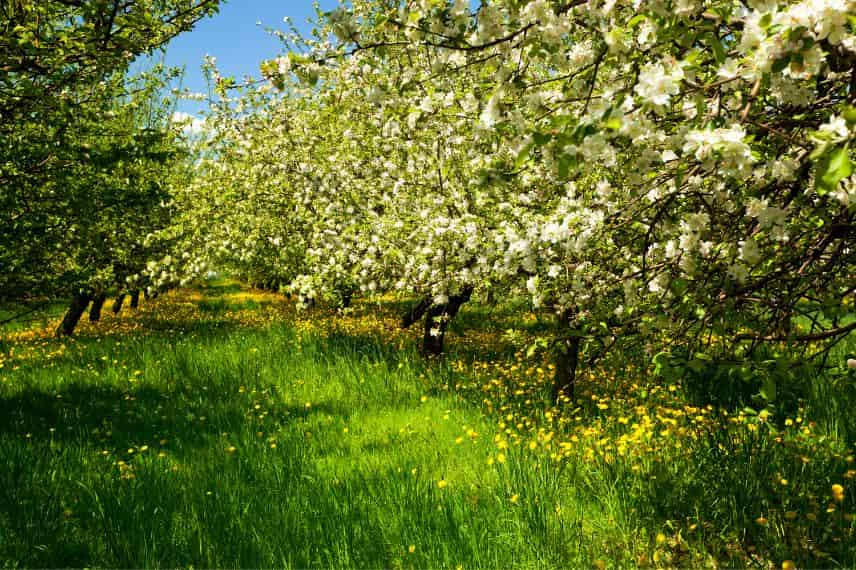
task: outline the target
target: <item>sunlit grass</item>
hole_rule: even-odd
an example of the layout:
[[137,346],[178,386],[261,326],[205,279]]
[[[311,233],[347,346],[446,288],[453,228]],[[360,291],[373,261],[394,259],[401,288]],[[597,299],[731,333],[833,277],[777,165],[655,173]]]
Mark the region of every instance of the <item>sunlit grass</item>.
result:
[[[580,553],[550,548],[551,536],[540,535],[518,497],[537,497],[537,490],[511,485],[506,466],[487,466],[492,446],[490,427],[478,410],[453,394],[436,392],[446,371],[425,367],[412,351],[398,352],[360,336],[321,336],[280,322],[292,309],[277,298],[277,320],[260,310],[240,308],[252,299],[246,292],[211,311],[197,307],[212,298],[183,292],[143,306],[137,314],[82,327],[78,340],[55,341],[40,332],[18,333],[4,360],[0,406],[0,532],[0,557],[7,563],[29,566],[330,566],[334,567],[527,566],[581,562]],[[463,443],[456,441],[461,432],[474,434]]]
[[[516,351],[507,331],[515,317],[479,308],[454,327],[445,361],[425,362],[416,351],[417,330],[400,330],[396,303],[361,302],[346,314],[322,307],[300,313],[283,297],[219,282],[210,287],[173,292],[118,317],[106,313],[101,323],[82,322],[77,339],[54,340],[50,326],[8,331],[0,351],[0,537],[0,557],[6,565],[36,566],[455,567],[743,566],[748,565],[850,566],[854,564],[853,434],[843,414],[851,387],[812,381],[816,395],[780,418],[700,403],[689,397],[686,385],[650,380],[636,358],[585,372],[576,406],[551,407],[545,396],[553,368],[545,357]],[[516,312],[520,335],[538,333],[532,316]]]

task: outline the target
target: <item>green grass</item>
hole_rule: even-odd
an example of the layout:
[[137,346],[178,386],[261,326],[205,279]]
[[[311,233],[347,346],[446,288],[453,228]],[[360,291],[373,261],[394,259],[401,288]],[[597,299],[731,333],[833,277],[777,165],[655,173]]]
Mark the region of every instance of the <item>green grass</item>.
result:
[[[336,329],[322,335],[287,319],[268,326],[235,320],[236,311],[257,315],[272,309],[270,298],[254,298],[232,283],[217,281],[190,300],[163,298],[128,319],[143,326],[126,333],[109,314],[103,329],[87,328],[74,340],[19,340],[0,348],[0,565],[7,567],[105,566],[109,567],[564,568],[659,566],[771,566],[790,559],[805,567],[852,567],[856,562],[852,523],[841,518],[854,510],[853,490],[841,474],[853,469],[853,384],[845,377],[833,382],[822,374],[806,379],[799,410],[815,422],[811,436],[781,429],[774,418],[749,432],[743,422],[732,429],[710,430],[701,439],[656,437],[663,424],[650,429],[658,450],[635,458],[617,458],[614,449],[586,461],[586,448],[634,429],[615,420],[639,405],[652,417],[676,397],[677,406],[700,395],[647,388],[644,394],[611,394],[609,411],[600,411],[597,400],[583,401],[576,419],[555,437],[564,440],[592,425],[594,435],[575,444],[570,458],[555,462],[541,435],[524,431],[499,461],[497,439],[514,441],[505,414],[544,422],[544,386],[485,393],[481,379],[460,365],[476,357],[477,345],[461,343],[459,335],[492,331],[498,340],[508,328],[541,330],[515,312],[476,307],[452,326],[446,361],[426,363],[411,345],[403,349],[372,334]],[[502,359],[512,385],[530,364],[515,359],[511,344],[498,343],[488,357]],[[601,397],[628,387],[616,359],[614,376],[581,386]],[[847,483],[846,500],[835,513],[826,513],[831,483]],[[853,350],[853,342],[835,349],[834,358],[843,358]],[[11,348],[24,357],[2,361]],[[796,522],[783,519],[789,510],[799,514]]]
[[[588,553],[579,546],[582,520],[603,517],[597,504],[577,504],[562,520],[552,516],[554,505],[571,496],[554,471],[522,469],[513,458],[503,466],[487,467],[493,431],[477,409],[451,394],[422,398],[443,381],[444,368],[426,368],[414,353],[396,353],[366,339],[301,337],[287,326],[229,334],[203,327],[180,335],[158,333],[145,336],[89,338],[71,342],[61,358],[22,363],[19,369],[0,374],[0,564],[25,567],[74,566],[152,567],[156,566],[251,567],[528,567],[589,565]],[[465,426],[480,433],[476,439],[455,443]],[[530,499],[515,506],[509,501],[514,494]]]
[[29,304],[11,305],[0,305],[0,334],[4,334],[34,327],[43,327],[62,316],[67,307],[66,303],[46,303],[34,302]]

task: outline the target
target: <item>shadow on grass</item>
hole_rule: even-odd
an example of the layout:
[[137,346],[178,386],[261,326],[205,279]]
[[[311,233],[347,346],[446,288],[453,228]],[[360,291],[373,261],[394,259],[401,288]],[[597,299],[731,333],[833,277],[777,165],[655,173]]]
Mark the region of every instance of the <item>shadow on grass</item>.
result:
[[[202,321],[190,321],[179,319],[164,318],[153,315],[144,315],[138,318],[145,331],[150,331],[158,333],[193,333],[199,336],[224,336],[242,328],[239,324],[224,318],[213,318]],[[95,333],[93,337],[101,337],[106,335]],[[88,338],[81,334],[81,338]]]
[[191,399],[182,391],[167,392],[145,387],[124,391],[118,388],[73,384],[54,394],[38,390],[26,390],[11,397],[0,398],[0,434],[33,441],[46,440],[59,443],[70,442],[99,449],[118,452],[145,443],[166,439],[182,448],[204,444],[209,437],[219,432],[224,425],[234,426],[243,422],[246,413],[233,398],[221,402],[215,393],[203,392],[204,396],[195,395]]
[[[0,337],[0,353],[7,351],[13,347],[18,354],[25,353],[30,348],[43,349],[55,349],[64,344],[68,349],[59,354],[55,353],[48,359],[28,358],[21,363],[29,368],[78,366],[92,361],[92,353],[103,354],[105,348],[112,348],[117,351],[124,351],[138,343],[173,343],[179,339],[191,337],[202,342],[224,339],[241,330],[246,330],[240,324],[227,319],[212,319],[204,321],[190,321],[179,319],[162,318],[148,314],[141,314],[138,318],[141,329],[130,332],[121,328],[83,329],[70,338],[39,338],[28,340],[5,341]],[[98,366],[102,368],[110,365],[106,363]]]
[[[438,495],[424,492],[431,484],[404,485],[405,473],[383,472],[367,477],[359,472],[341,482],[323,476],[307,458],[302,428],[281,432],[280,447],[263,461],[259,451],[246,448],[247,456],[223,454],[221,432],[267,432],[271,424],[297,423],[315,414],[340,415],[348,411],[322,402],[311,406],[278,406],[260,422],[250,400],[226,399],[214,389],[202,395],[185,391],[163,392],[145,387],[126,392],[116,389],[73,385],[56,394],[30,390],[0,401],[0,534],[0,564],[29,567],[88,566],[136,567],[197,565],[210,567],[329,566],[390,567],[399,553],[390,550],[390,539],[400,542],[412,524],[445,537],[442,544],[467,558],[476,556],[474,537],[457,534],[466,517],[462,512],[452,518],[437,511]],[[170,438],[164,448],[178,463],[160,462],[154,458],[158,445],[141,456],[139,445],[160,436]],[[122,479],[120,467],[113,463],[119,458],[134,466],[135,477]],[[401,528],[389,528],[395,516],[402,515]],[[138,450],[132,459],[125,451],[133,446]],[[168,468],[170,464],[181,466],[176,472]],[[109,457],[100,455],[102,449],[110,450]]]
[[[0,435],[11,435],[31,439],[45,438],[51,441],[71,441],[107,450],[125,450],[136,445],[167,439],[182,447],[203,445],[210,437],[225,431],[233,431],[248,422],[259,424],[252,406],[259,395],[242,392],[245,388],[265,394],[266,404],[264,423],[292,421],[315,412],[348,417],[348,411],[321,402],[312,410],[284,405],[276,385],[266,385],[258,375],[258,367],[263,363],[250,360],[236,362],[224,369],[217,360],[209,360],[198,353],[183,349],[175,352],[168,367],[149,370],[160,386],[155,387],[147,382],[136,384],[130,381],[101,380],[63,384],[58,390],[32,387],[15,388],[0,397]],[[51,361],[51,366],[20,377],[22,382],[46,384],[45,375],[75,373],[82,369],[63,366],[66,360],[75,365],[88,364],[97,368],[84,370],[86,375],[111,365],[103,356],[106,346],[100,344],[83,348],[93,354],[68,354]],[[228,334],[226,327],[209,329],[197,335],[207,340],[216,340]],[[170,350],[169,338],[163,338],[162,350]],[[131,364],[144,366],[138,356],[131,359]],[[125,343],[120,349],[136,350]]]
[[239,301],[233,301],[222,298],[218,298],[210,300],[204,300],[196,302],[199,312],[217,315],[229,311],[260,310],[272,306],[274,302],[266,301],[245,300]]
[[[226,566],[240,560],[243,566],[270,566],[273,560],[265,557],[237,511],[241,498],[259,495],[273,504],[267,473],[258,460],[232,461],[224,449],[233,440],[223,438],[224,433],[234,434],[237,444],[266,446],[263,440],[254,440],[256,432],[275,433],[285,426],[299,424],[315,415],[348,417],[347,410],[320,401],[308,409],[301,405],[283,405],[273,398],[261,415],[254,405],[256,398],[213,387],[194,386],[163,391],[144,386],[126,391],[111,387],[71,385],[56,393],[28,389],[12,397],[0,398],[0,537],[0,566],[48,567],[185,565]],[[283,450],[290,455],[281,467],[291,469],[288,479],[298,479],[301,467],[285,441]],[[230,495],[225,508],[212,503],[205,492],[218,489]],[[118,460],[134,466],[132,479],[122,478],[123,468]],[[200,557],[203,542],[220,545],[205,544],[206,556],[217,553],[219,558]],[[181,466],[177,472],[170,471],[169,465]],[[164,451],[169,459],[155,458]],[[292,435],[303,432],[292,428]]]

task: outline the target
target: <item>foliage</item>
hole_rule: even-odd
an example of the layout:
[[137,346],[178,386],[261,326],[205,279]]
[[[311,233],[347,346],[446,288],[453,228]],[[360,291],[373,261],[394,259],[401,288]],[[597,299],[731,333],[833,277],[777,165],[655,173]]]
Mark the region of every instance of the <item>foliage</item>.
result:
[[145,234],[164,223],[166,191],[181,151],[160,93],[173,72],[157,67],[133,77],[128,72],[130,64],[217,9],[213,0],[75,2],[14,0],[0,6],[0,114],[3,118],[0,136],[0,207],[4,214],[0,223],[0,298],[62,297],[82,289],[100,290],[139,272],[153,251],[144,251]]
[[706,354],[713,358],[752,360],[764,344],[805,345],[804,360],[822,357],[852,331],[854,206],[851,149],[856,117],[850,94],[856,73],[851,0],[756,3],[526,1],[496,0],[474,7],[462,1],[374,2],[357,0],[320,16],[312,38],[280,32],[290,52],[260,65],[265,81],[242,85],[215,75],[222,98],[212,117],[216,141],[185,203],[198,205],[214,198],[222,216],[214,227],[188,209],[185,226],[203,229],[191,269],[225,251],[243,275],[268,275],[305,299],[336,297],[341,289],[435,296],[438,304],[470,285],[487,297],[523,294],[558,317],[566,336],[585,338],[584,354],[589,361],[621,345]]

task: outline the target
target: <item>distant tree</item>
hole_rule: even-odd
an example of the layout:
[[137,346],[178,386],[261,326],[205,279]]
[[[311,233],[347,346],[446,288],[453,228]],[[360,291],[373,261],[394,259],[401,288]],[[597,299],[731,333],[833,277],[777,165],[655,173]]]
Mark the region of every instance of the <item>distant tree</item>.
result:
[[141,55],[149,54],[218,9],[218,0],[109,0],[93,2],[72,0],[11,0],[0,4],[0,213],[0,299],[101,295],[106,288],[139,272],[146,264],[145,235],[165,219],[171,173],[181,153],[177,132],[170,123],[168,109],[158,97],[170,73],[158,68],[133,78],[128,72],[130,64]]

